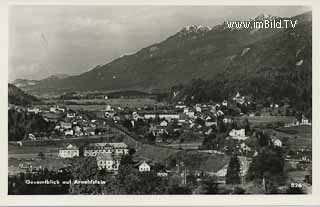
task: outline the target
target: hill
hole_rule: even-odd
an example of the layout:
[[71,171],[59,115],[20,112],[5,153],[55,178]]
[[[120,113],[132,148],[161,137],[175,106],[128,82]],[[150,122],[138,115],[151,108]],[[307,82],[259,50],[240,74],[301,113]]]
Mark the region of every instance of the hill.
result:
[[33,96],[26,93],[20,89],[15,86],[11,84],[8,84],[8,98],[9,104],[11,104],[23,106],[29,105],[36,102],[40,102],[37,98]]

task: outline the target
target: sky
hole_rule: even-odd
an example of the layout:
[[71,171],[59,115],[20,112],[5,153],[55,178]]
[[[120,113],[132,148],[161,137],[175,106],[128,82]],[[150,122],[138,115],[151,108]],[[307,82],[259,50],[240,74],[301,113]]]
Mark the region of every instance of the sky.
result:
[[193,6],[86,6],[36,6],[17,5],[9,7],[9,82],[19,78],[38,80],[56,74],[63,74],[76,75],[90,70],[99,65],[103,65],[125,54],[132,54],[143,48],[155,43],[160,42],[173,35],[186,25],[194,25],[213,26],[221,23],[225,20],[246,20],[261,14],[267,14],[284,17],[290,17],[310,10],[310,8],[297,6]]

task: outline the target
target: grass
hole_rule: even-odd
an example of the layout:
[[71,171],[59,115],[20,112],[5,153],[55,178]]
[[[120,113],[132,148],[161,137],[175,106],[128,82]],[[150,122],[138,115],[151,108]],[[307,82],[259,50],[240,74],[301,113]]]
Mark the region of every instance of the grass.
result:
[[153,145],[145,144],[144,144],[137,150],[136,155],[138,157],[148,159],[160,162],[162,162],[169,158],[169,157],[174,155],[178,153],[181,150],[176,149],[163,147]]
[[70,162],[70,160],[68,159],[56,159],[52,158],[40,159],[35,159],[31,160],[27,159],[9,158],[8,163],[9,169],[17,169],[17,167],[21,164],[25,165],[23,166],[28,166],[32,165],[32,166],[37,168],[41,166],[42,168],[46,168],[49,170],[57,170],[68,165]]
[[248,119],[250,124],[253,126],[258,126],[264,124],[279,122],[288,123],[292,123],[294,119],[294,117],[290,116],[256,116],[252,117],[248,116],[243,116],[239,118],[240,120],[241,121],[245,119]]
[[275,130],[276,135],[281,139],[284,137],[288,137],[288,143],[291,149],[295,149],[306,148],[312,149],[312,127],[310,126],[296,126],[294,127],[286,128],[282,128]]

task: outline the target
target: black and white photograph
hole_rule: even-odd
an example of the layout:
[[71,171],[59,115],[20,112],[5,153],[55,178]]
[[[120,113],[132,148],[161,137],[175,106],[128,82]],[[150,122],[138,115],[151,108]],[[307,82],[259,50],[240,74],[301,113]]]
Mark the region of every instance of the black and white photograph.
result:
[[8,7],[8,86],[8,163],[8,195],[209,195],[225,195],[312,194],[312,116],[312,7],[303,5],[98,5],[18,5]]

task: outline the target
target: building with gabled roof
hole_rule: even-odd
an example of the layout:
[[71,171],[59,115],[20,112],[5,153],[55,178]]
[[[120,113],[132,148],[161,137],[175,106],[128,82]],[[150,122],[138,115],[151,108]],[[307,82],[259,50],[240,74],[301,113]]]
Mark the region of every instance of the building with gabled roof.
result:
[[68,158],[79,157],[79,148],[77,146],[70,144],[66,144],[65,146],[59,149],[59,154],[58,156],[62,158]]
[[97,163],[97,165],[99,170],[104,169],[107,171],[118,171],[120,164],[121,157],[113,154],[111,153],[98,153],[96,157]]

